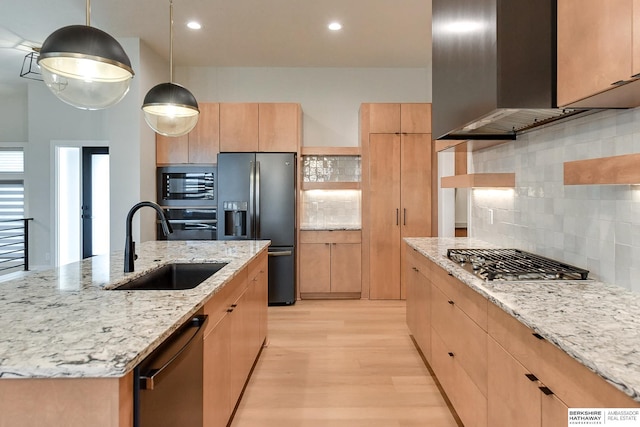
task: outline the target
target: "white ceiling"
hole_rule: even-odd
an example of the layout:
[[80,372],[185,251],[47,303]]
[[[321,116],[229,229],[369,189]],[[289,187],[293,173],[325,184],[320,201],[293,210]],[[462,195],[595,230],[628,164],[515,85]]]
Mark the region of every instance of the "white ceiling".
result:
[[[313,67],[429,67],[431,63],[431,0],[174,0],[174,66]],[[26,53],[15,48],[18,43],[40,45],[51,32],[66,25],[85,23],[85,0],[3,0],[0,16],[0,85],[13,85],[26,81],[18,77]],[[166,59],[169,55],[169,0],[92,0],[91,5],[91,25],[106,31],[116,37],[138,37]],[[339,20],[345,26],[341,32],[330,32],[326,26],[332,20]],[[186,28],[186,22],[192,19],[200,21],[204,27],[197,32]]]

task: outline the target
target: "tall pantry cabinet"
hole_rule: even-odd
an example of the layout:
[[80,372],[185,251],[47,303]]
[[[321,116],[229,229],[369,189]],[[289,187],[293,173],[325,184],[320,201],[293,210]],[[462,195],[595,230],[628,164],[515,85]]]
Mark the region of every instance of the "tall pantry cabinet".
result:
[[403,257],[402,242],[403,237],[431,237],[437,229],[435,178],[435,157],[431,136],[431,104],[422,103],[410,104],[391,103],[387,104],[370,103],[361,105],[360,131],[362,148],[363,186],[362,204],[363,214],[362,235],[363,297],[373,299],[405,299],[405,291],[402,278],[401,262]]

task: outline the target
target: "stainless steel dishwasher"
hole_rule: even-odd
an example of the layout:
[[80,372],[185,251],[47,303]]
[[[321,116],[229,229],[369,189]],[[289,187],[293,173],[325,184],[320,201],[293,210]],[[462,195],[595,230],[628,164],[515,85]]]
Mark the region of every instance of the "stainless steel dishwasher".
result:
[[202,369],[203,363],[203,334],[207,316],[199,315],[194,317],[175,332],[158,348],[138,365],[134,371],[134,427],[201,427],[203,423]]

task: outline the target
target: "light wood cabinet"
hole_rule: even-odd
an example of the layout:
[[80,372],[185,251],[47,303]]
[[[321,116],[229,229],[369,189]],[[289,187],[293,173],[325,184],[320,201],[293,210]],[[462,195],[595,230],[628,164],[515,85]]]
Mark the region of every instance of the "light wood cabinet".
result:
[[482,394],[486,396],[487,384],[487,334],[463,311],[457,305],[456,301],[448,295],[444,294],[440,288],[434,284],[431,291],[431,297],[432,327],[434,332],[438,332],[446,345],[447,353],[453,353],[456,360],[464,370]]
[[425,103],[377,103],[373,104],[368,104],[370,110],[368,119],[369,133],[424,133],[431,134],[431,104]]
[[524,325],[495,305],[489,303],[488,318],[489,334],[508,352],[547,386],[569,407],[626,407],[639,407],[640,403],[634,401],[563,351],[553,345],[531,329]]
[[300,295],[302,299],[327,298],[361,298],[361,254],[360,231],[302,231],[300,238]]
[[258,351],[267,338],[268,314],[268,256],[265,254],[256,259],[249,265],[248,270],[249,286],[253,288],[254,295],[252,300],[256,303],[257,318],[259,325],[257,342],[255,346],[254,352]]
[[369,282],[371,299],[400,299],[400,270],[401,258],[400,254],[401,240],[400,211],[400,135],[392,134],[371,134],[369,141],[369,180],[368,191],[370,206],[368,212],[362,212],[368,217],[369,231]]
[[229,366],[229,348],[228,344],[231,338],[230,323],[228,317],[224,316],[211,330],[204,338],[203,381],[203,400],[204,404],[203,425],[210,427],[226,427],[232,411],[231,396],[229,392],[230,382],[230,370],[219,368]]
[[487,399],[466,372],[456,358],[456,354],[452,352],[439,333],[433,330],[432,337],[432,351],[431,366],[435,374],[465,427],[487,427]]
[[220,152],[297,152],[300,146],[301,134],[301,109],[299,104],[293,103],[221,103],[220,108]]
[[[488,385],[488,425],[495,427],[540,427],[541,421],[542,398],[543,394],[539,389],[536,377],[528,371],[493,339],[489,337],[488,344],[488,360],[489,366],[500,367],[492,370]],[[565,423],[567,418],[565,413]]]
[[261,103],[259,106],[259,137],[258,150],[265,152],[297,152],[299,148],[301,137],[301,112],[300,105],[295,103]]
[[247,381],[254,363],[266,338],[267,314],[267,254],[263,253],[251,262],[248,267],[240,272],[221,290],[205,304],[204,313],[208,315],[210,320],[204,333],[203,378],[204,425],[211,427],[226,426]]
[[640,20],[633,18],[639,14],[640,2],[636,0],[558,0],[557,51],[557,105],[562,106],[607,108],[640,106],[640,82],[636,82],[640,68],[640,61],[634,53],[640,51],[639,38]]
[[300,104],[294,103],[199,103],[200,115],[197,125],[189,134],[178,137],[167,137],[156,134],[156,165],[174,164],[212,164],[217,162],[217,153],[222,152],[297,152],[301,144],[302,122]]
[[398,135],[394,134],[371,134],[369,141],[369,192],[370,207],[368,213],[370,229],[370,299],[405,299],[405,292],[400,267],[402,259],[401,245],[403,237],[429,236],[431,232],[431,214],[432,207],[430,194],[431,182],[431,136],[427,134]]
[[430,263],[414,249],[405,244],[405,261],[404,265],[406,281],[406,290],[407,294],[406,308],[407,324],[414,339],[427,361],[431,361],[431,283],[429,278],[431,275],[431,270]]
[[541,427],[552,427],[563,426],[567,424],[568,414],[568,406],[553,394],[547,395],[543,393],[541,396]]
[[301,298],[305,298],[305,295],[319,293],[331,293],[331,243],[301,243],[300,248],[300,288]]
[[[496,427],[527,426],[558,427],[567,426],[567,409],[583,407],[608,408],[640,407],[640,403],[635,401],[509,314],[451,275],[445,270],[407,245],[403,267],[407,276],[407,325],[465,426],[478,425]],[[415,269],[426,271],[431,293],[427,296],[419,294],[420,287]],[[423,329],[430,324],[430,343],[416,337],[425,335]],[[430,318],[419,320],[419,313],[429,313]]]
[[259,118],[259,107],[257,103],[222,103],[220,106],[220,152],[254,152],[258,151],[258,146],[259,130],[258,126]]
[[370,299],[406,299],[404,273],[401,267],[403,257],[402,242],[403,237],[431,236],[434,228],[435,208],[434,174],[435,170],[431,133],[430,104],[362,104],[361,109],[361,137],[363,148],[363,177],[362,181],[363,195],[363,282]]
[[[488,373],[486,324],[487,320],[487,300],[450,276],[441,268],[406,244],[403,264],[407,283],[407,322],[416,342],[429,363],[465,426],[487,426],[487,415]],[[471,294],[478,295],[479,300]]]
[[189,133],[180,137],[166,137],[156,133],[156,164],[211,164],[216,163],[219,150],[219,103],[199,103],[200,116],[196,127]]

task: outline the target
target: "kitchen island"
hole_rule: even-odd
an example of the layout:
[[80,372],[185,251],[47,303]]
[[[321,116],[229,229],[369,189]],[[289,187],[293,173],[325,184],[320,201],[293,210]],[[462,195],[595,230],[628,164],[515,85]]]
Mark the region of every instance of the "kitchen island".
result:
[[[447,392],[447,383],[454,396],[449,396],[467,426],[464,416],[485,421],[468,425],[509,425],[509,416],[517,417],[512,425],[537,425],[518,423],[532,418],[525,407],[532,406],[538,417],[542,416],[542,425],[561,425],[558,420],[567,420],[567,407],[639,407],[640,401],[640,295],[620,287],[595,280],[487,281],[477,277],[446,257],[447,248],[497,248],[486,242],[471,238],[406,238],[407,274],[423,277],[423,281],[409,283],[407,302],[408,322],[416,340]],[[465,396],[464,404],[456,405],[455,388],[468,390],[475,400]],[[412,316],[419,316],[420,322],[412,321]],[[430,326],[426,332],[419,324]],[[449,377],[451,372],[455,373],[453,381]]]
[[[242,280],[246,285],[248,274],[259,274],[253,266],[258,259],[263,260],[265,267],[260,272],[265,273],[268,241],[183,242],[173,241],[155,241],[139,244],[135,272],[123,273],[123,251],[99,256],[51,270],[27,273],[24,277],[0,284],[0,422],[0,426],[35,425],[46,420],[49,425],[72,425],[69,420],[87,425],[131,426],[130,392],[133,368],[196,313],[207,312],[208,303],[216,300],[215,296],[224,294],[229,284]],[[194,289],[162,291],[117,291],[111,289],[171,262],[199,263],[204,262],[229,263]],[[95,404],[94,419],[83,419],[80,414],[61,423],[52,418],[74,413],[89,413]],[[48,417],[38,419],[39,410]]]

